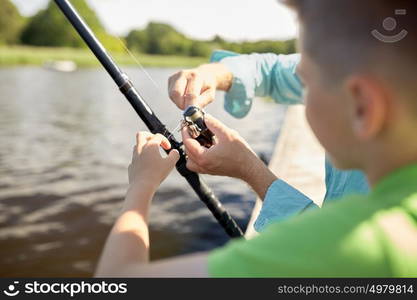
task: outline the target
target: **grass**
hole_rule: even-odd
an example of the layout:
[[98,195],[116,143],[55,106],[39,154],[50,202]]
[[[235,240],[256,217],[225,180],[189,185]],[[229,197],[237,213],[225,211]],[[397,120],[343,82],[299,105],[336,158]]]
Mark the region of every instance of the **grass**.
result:
[[[35,47],[17,46],[11,47],[0,47],[0,67],[23,65],[43,65],[46,61],[57,60],[72,60],[80,67],[94,67],[99,66],[98,61],[88,49],[58,48]],[[146,67],[194,67],[200,64],[207,62],[208,58],[198,57],[172,56],[141,54],[143,53],[135,54],[135,56],[142,65]],[[124,65],[137,65],[134,59],[127,53],[111,53],[117,64]]]

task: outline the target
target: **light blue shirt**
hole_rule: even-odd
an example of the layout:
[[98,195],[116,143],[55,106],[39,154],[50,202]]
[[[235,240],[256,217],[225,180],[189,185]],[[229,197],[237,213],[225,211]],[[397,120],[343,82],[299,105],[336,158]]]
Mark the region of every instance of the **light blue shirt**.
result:
[[[302,85],[296,73],[296,67],[300,60],[300,54],[285,55],[267,54],[259,54],[241,55],[227,51],[215,51],[211,58],[211,62],[221,62],[233,73],[233,82],[230,90],[226,93],[224,105],[226,111],[238,118],[243,118],[250,110],[254,97],[270,97],[277,103],[289,105],[303,103],[302,90]],[[304,194],[282,180],[278,179],[271,184],[266,194],[262,208],[254,226],[257,231],[262,231],[269,223],[283,220],[312,208],[317,208],[313,201]],[[334,201],[344,196],[354,194],[365,194],[369,192],[369,186],[363,173],[359,171],[343,171],[336,169],[326,158],[325,165],[325,171],[326,193],[323,204]]]

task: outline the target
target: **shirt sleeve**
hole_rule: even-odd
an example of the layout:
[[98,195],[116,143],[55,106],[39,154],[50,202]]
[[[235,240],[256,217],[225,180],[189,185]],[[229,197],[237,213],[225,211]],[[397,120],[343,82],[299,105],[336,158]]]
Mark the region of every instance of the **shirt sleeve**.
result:
[[364,173],[362,171],[354,170],[339,170],[333,166],[330,160],[326,157],[325,161],[326,185],[326,194],[324,198],[324,205],[328,202],[336,201],[340,200],[343,196],[348,195],[360,194],[364,195],[369,193],[370,189],[369,184]]
[[283,104],[298,104],[302,103],[302,85],[296,73],[296,67],[300,59],[300,54],[284,55],[278,55],[270,53],[264,54],[260,54],[256,53],[247,55],[239,55],[235,53],[227,51],[215,51],[212,55],[211,62],[220,62],[226,66],[233,74],[233,81],[230,90],[226,93],[224,105],[226,111],[237,118],[241,118],[247,115],[251,107],[254,97],[271,97],[275,102]]
[[274,181],[268,189],[259,215],[254,224],[254,227],[257,232],[263,231],[266,226],[274,222],[282,221],[309,209],[318,208],[318,206],[308,197],[293,187],[282,180],[279,179]]

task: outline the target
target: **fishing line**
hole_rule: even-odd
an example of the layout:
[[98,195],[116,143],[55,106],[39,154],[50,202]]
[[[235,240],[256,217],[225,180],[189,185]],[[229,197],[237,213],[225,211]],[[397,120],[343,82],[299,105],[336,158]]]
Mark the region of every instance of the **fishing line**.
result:
[[117,37],[117,38],[123,47],[124,49],[135,62],[140,68],[143,73],[145,74],[155,87],[160,94],[162,95],[161,88],[153,79],[140,62],[134,55],[127,47],[124,42],[120,37]]
[[[162,92],[162,88],[154,81],[150,74],[146,71],[145,67],[141,64],[138,58],[130,51],[125,43],[120,37],[116,36],[120,44],[121,44],[125,51],[134,61],[140,69],[146,76],[154,86],[155,87],[158,94],[163,97],[167,97]],[[177,126],[172,130],[170,135],[169,135],[168,139],[172,137],[173,136],[175,132],[179,132],[182,125],[182,120],[181,118]]]
[[180,132],[182,130],[183,126],[183,120],[180,120],[179,124],[171,131],[171,134],[166,138],[170,139],[174,134],[174,132]]

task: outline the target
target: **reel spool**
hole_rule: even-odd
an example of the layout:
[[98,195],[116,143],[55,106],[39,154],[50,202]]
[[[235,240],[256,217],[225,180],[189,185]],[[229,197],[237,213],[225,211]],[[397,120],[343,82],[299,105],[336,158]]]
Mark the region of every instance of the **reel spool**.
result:
[[183,126],[187,128],[189,133],[191,137],[195,139],[204,147],[209,148],[214,144],[214,140],[215,136],[208,128],[205,123],[204,118],[205,114],[203,110],[196,106],[189,106],[183,113],[184,120],[183,121]]

